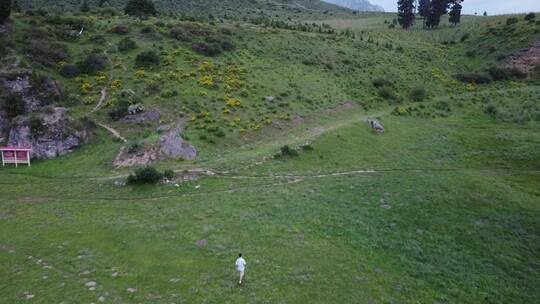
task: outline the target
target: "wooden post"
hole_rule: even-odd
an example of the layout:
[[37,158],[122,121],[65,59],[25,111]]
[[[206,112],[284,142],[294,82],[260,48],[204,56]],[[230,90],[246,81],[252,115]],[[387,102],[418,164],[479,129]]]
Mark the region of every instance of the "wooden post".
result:
[[18,164],[17,151],[14,151],[14,156],[15,164],[16,168],[18,168]]
[[2,165],[5,166],[4,155],[4,151],[0,151],[1,153],[2,161]]
[[27,162],[29,168],[30,166],[30,151],[26,151],[27,158]]

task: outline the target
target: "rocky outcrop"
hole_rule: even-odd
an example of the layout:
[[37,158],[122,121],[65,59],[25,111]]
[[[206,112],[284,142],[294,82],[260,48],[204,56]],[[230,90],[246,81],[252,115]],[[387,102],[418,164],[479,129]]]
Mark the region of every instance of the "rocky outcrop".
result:
[[28,113],[37,111],[43,107],[61,99],[63,95],[62,89],[57,82],[48,77],[32,73],[28,71],[23,71],[21,72],[14,72],[0,75],[0,86],[2,86],[7,93],[20,96],[24,102],[26,112]]
[[180,158],[188,160],[192,160],[196,158],[197,152],[195,148],[191,145],[185,143],[178,130],[173,130],[168,132],[160,138],[159,143],[159,150],[160,154],[167,158],[177,159]]
[[46,76],[32,73],[28,71],[14,71],[0,74],[0,94],[4,95],[4,100],[10,102],[20,102],[17,111],[7,111],[4,103],[0,101],[0,138],[10,146],[29,147],[33,148],[32,157],[40,159],[50,159],[69,153],[87,140],[88,134],[86,129],[69,117],[66,108],[55,108],[49,105],[63,98],[63,91],[56,81]]
[[9,135],[8,146],[32,147],[32,157],[40,159],[52,159],[69,153],[86,141],[88,137],[87,131],[83,128],[76,125],[73,119],[68,116],[65,108],[54,108],[47,111],[18,117],[12,121]]
[[368,123],[369,127],[373,129],[375,131],[379,133],[384,133],[385,131],[384,127],[378,120],[374,119],[368,119]]
[[157,109],[153,109],[148,111],[135,114],[131,114],[123,118],[122,121],[128,123],[140,124],[148,122],[154,122],[159,121],[161,117],[161,113]]
[[192,160],[196,158],[197,154],[197,150],[191,145],[185,142],[180,133],[180,129],[175,129],[165,132],[156,144],[143,144],[146,147],[134,153],[128,153],[123,147],[113,163],[114,167],[127,167],[145,165],[153,161],[160,159],[177,159]]
[[515,68],[527,74],[531,74],[534,70],[540,67],[540,38],[536,42],[529,47],[507,57],[506,63],[507,67],[511,68]]

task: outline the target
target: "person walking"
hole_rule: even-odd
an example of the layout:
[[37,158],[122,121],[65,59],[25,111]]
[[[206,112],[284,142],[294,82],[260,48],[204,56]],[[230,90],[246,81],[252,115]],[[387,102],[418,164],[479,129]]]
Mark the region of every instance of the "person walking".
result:
[[242,280],[243,280],[246,262],[242,256],[242,253],[240,253],[235,263],[237,272],[239,273],[239,284],[242,284]]

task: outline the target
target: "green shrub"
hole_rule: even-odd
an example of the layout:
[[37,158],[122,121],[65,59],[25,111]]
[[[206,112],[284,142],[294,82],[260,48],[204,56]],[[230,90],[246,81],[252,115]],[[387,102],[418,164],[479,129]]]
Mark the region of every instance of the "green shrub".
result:
[[379,78],[378,79],[374,79],[372,82],[372,85],[377,88],[388,87],[393,86],[393,83],[390,81],[385,79]]
[[200,42],[192,45],[192,49],[197,53],[205,56],[209,56],[211,57],[216,56],[222,53],[222,48],[219,44],[215,43]]
[[526,78],[527,75],[519,70],[515,68],[509,68],[493,67],[488,70],[488,71],[493,80],[497,81],[504,80],[518,79],[522,79]]
[[484,111],[485,113],[494,118],[497,117],[497,116],[499,112],[497,107],[494,103],[490,103],[485,106]]
[[111,28],[110,32],[116,34],[121,35],[125,35],[129,33],[130,31],[129,27],[125,25],[118,25],[112,28]]
[[68,57],[68,48],[64,44],[43,39],[36,39],[32,40],[27,40],[24,45],[23,50],[27,57],[36,62],[48,67],[54,66],[60,62],[65,61]]
[[174,171],[170,169],[166,170],[165,170],[163,174],[163,177],[169,180],[173,180],[174,179],[176,175]]
[[469,34],[471,33],[465,33],[465,35],[464,33],[460,39],[461,42],[464,42],[469,39],[471,35]]
[[160,59],[158,55],[155,51],[145,51],[138,54],[135,61],[135,66],[138,67],[149,67],[156,66],[160,65]]
[[26,114],[25,113],[25,105],[24,101],[21,96],[12,94],[9,94],[4,96],[0,94],[0,102],[2,103],[2,107],[5,110],[8,120],[10,120],[20,115]]
[[83,61],[79,63],[79,67],[82,73],[90,75],[93,75],[100,71],[102,71],[106,69],[108,65],[108,58],[103,54],[101,54],[93,53],[89,55]]
[[123,52],[135,49],[137,48],[137,45],[135,41],[128,37],[126,37],[119,41],[118,46],[118,50],[121,52]]
[[59,71],[62,76],[66,78],[73,78],[79,76],[81,73],[81,69],[76,65],[68,64],[64,64],[60,69],[60,71]]
[[518,23],[519,19],[518,21],[518,18],[514,17],[511,17],[506,20],[506,25],[512,25]]
[[280,152],[281,156],[288,157],[296,157],[299,155],[298,151],[294,149],[287,145],[284,146],[280,148]]
[[413,87],[409,93],[411,100],[418,102],[424,101],[426,99],[427,93],[425,88],[423,87],[415,87],[414,89]]
[[525,17],[524,19],[528,21],[532,21],[535,20],[536,17],[535,13],[531,12],[532,13],[528,13]]
[[153,34],[155,31],[153,27],[151,26],[146,26],[141,29],[140,33],[145,34]]
[[491,80],[487,75],[475,73],[459,73],[454,76],[456,80],[466,83],[483,84],[487,84],[491,82]]
[[33,114],[30,118],[29,124],[30,132],[31,136],[35,138],[36,137],[44,133],[46,127],[45,126],[42,119],[38,116]]
[[433,106],[437,109],[446,112],[451,112],[451,107],[449,102],[447,101],[439,101]]
[[301,149],[304,151],[313,151],[314,149],[312,145],[310,144],[305,144],[301,146]]
[[129,175],[127,179],[127,184],[155,184],[159,182],[163,178],[163,174],[161,174],[158,170],[151,166],[147,166],[142,168],[136,169],[134,173]]
[[395,97],[393,90],[389,87],[380,87],[379,89],[378,87],[378,92],[379,96],[385,99],[394,99]]
[[128,154],[133,154],[139,152],[142,147],[140,143],[139,142],[136,142],[132,143],[128,146],[127,151]]

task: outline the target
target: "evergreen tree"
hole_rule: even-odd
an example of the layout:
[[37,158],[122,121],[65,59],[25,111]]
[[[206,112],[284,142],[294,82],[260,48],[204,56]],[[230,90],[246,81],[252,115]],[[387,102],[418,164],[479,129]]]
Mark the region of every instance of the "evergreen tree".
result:
[[98,2],[98,6],[100,7],[104,7],[103,6],[107,1],[107,3],[110,1],[106,0],[99,0]]
[[399,0],[398,3],[398,21],[401,26],[405,29],[407,29],[413,25],[415,17],[414,10],[415,6],[414,5],[414,0]]
[[0,0],[0,24],[2,24],[9,18],[11,11],[11,0]]
[[151,16],[156,16],[157,12],[153,2],[150,0],[129,0],[124,9],[125,14],[132,16],[138,17],[140,20],[144,17]]
[[447,0],[432,0],[430,5],[430,9],[426,22],[426,26],[430,28],[435,28],[439,26],[441,19],[442,16],[447,13],[448,7],[451,1]]
[[85,13],[90,11],[90,8],[87,0],[83,0],[82,4],[80,8],[80,11]]
[[429,15],[431,1],[429,0],[419,0],[418,9],[418,11],[419,15],[425,18]]
[[450,23],[457,25],[461,20],[461,13],[462,9],[461,0],[456,0],[453,4],[449,13],[450,18],[449,19]]
[[11,7],[12,11],[17,12],[22,12],[22,8],[18,0],[13,0],[12,3]]

